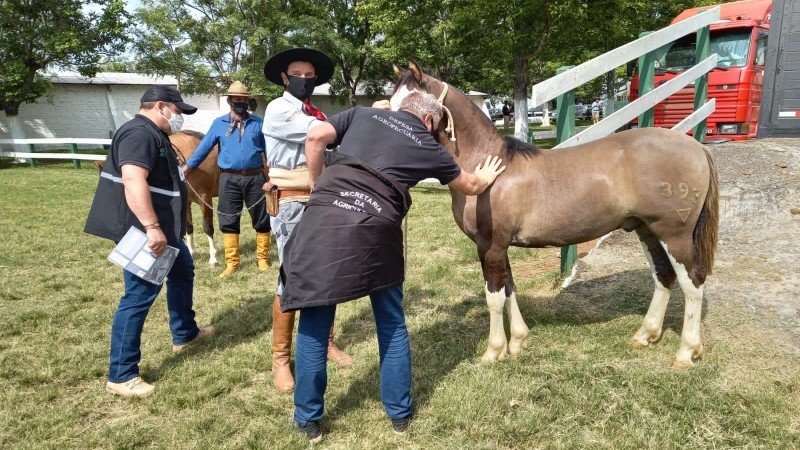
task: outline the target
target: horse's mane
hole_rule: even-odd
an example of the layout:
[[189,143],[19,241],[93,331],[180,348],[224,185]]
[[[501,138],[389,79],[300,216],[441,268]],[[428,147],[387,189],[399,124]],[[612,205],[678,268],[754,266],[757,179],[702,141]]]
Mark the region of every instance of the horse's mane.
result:
[[201,140],[204,138],[205,134],[201,132],[193,130],[181,130],[182,132],[199,140]]
[[508,159],[510,162],[518,154],[524,157],[531,157],[541,153],[541,149],[535,146],[509,136],[504,136],[505,148]]

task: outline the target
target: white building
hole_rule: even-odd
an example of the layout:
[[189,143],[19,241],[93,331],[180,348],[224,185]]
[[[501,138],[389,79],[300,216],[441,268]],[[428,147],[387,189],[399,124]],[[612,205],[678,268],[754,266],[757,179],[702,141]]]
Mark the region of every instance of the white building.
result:
[[[0,111],[0,139],[18,138],[110,138],[118,127],[133,117],[138,110],[140,98],[148,86],[153,84],[178,86],[175,77],[156,77],[126,73],[98,73],[94,78],[87,78],[73,72],[64,72],[51,77],[52,88],[34,103],[21,104],[17,117],[8,117]],[[215,118],[229,111],[225,96],[211,95],[184,95],[184,101],[199,108],[196,114],[185,116],[184,129],[206,132]],[[350,108],[348,99],[331,95],[329,84],[322,84],[315,89],[312,102],[329,116]],[[388,98],[392,88],[387,86],[384,96],[370,97],[362,91],[357,94],[359,104],[370,106],[375,100]],[[469,91],[468,95],[479,108],[484,109],[485,94]],[[263,116],[268,100],[263,96],[257,96],[256,114]]]

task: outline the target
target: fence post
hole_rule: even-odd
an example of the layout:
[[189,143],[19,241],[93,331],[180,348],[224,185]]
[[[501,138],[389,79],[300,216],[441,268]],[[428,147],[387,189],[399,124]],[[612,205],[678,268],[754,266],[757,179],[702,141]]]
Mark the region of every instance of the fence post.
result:
[[[34,144],[28,144],[30,154],[35,152],[35,148]],[[30,166],[32,167],[36,167],[36,163],[35,158],[31,157],[30,160]]]
[[[575,96],[574,91],[569,91],[557,97],[557,114],[556,133],[557,143],[561,143],[572,137],[575,133],[575,112],[574,108],[575,102]],[[562,276],[568,276],[577,258],[577,247],[575,244],[561,247],[561,255],[560,270]],[[574,66],[566,66],[556,70],[558,75],[572,68]]]
[[[77,144],[73,143],[71,144],[70,145],[72,155],[77,153]],[[80,169],[81,165],[80,160],[76,159],[74,161],[73,159],[74,168],[76,169]]]
[[[707,58],[710,52],[710,27],[706,26],[697,30],[696,41],[696,64]],[[708,94],[708,74],[706,73],[698,78],[695,83],[695,88],[694,109],[697,110],[706,103]],[[699,142],[704,143],[706,139],[707,125],[707,120],[704,119],[696,125],[693,132],[695,139]]]
[[[638,99],[654,89],[654,79],[655,69],[656,51],[654,51],[638,57],[639,78]],[[654,113],[652,108],[638,117],[638,127],[654,127]],[[642,32],[639,36],[640,38],[652,33],[650,32]]]

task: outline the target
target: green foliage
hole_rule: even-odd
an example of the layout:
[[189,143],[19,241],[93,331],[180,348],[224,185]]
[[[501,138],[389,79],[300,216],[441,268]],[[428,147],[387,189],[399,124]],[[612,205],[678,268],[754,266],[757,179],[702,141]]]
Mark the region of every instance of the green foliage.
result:
[[34,101],[46,91],[49,85],[43,74],[44,70],[52,69],[73,68],[85,76],[93,76],[102,58],[119,52],[124,48],[125,40],[124,34],[128,23],[123,0],[0,0],[0,92],[0,107],[8,116],[16,115],[21,104]]

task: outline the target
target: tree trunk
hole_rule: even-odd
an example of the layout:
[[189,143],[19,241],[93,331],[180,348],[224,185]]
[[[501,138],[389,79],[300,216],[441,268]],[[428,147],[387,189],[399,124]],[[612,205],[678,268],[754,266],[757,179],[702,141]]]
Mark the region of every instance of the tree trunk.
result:
[[514,105],[515,111],[514,115],[515,125],[515,137],[520,140],[527,142],[529,130],[527,111],[528,107],[527,102],[528,91],[530,87],[529,66],[530,60],[530,56],[525,54],[515,56],[514,94]]
[[[19,102],[13,102],[12,104],[6,103],[4,107],[7,128],[11,139],[25,139],[26,137],[20,120],[18,116],[18,111],[20,104]],[[17,152],[28,152],[29,150],[28,146],[24,144],[16,144],[11,146],[10,150]],[[28,161],[23,158],[16,158],[13,160],[17,163],[23,163]],[[13,114],[9,114],[9,110],[13,112]]]

